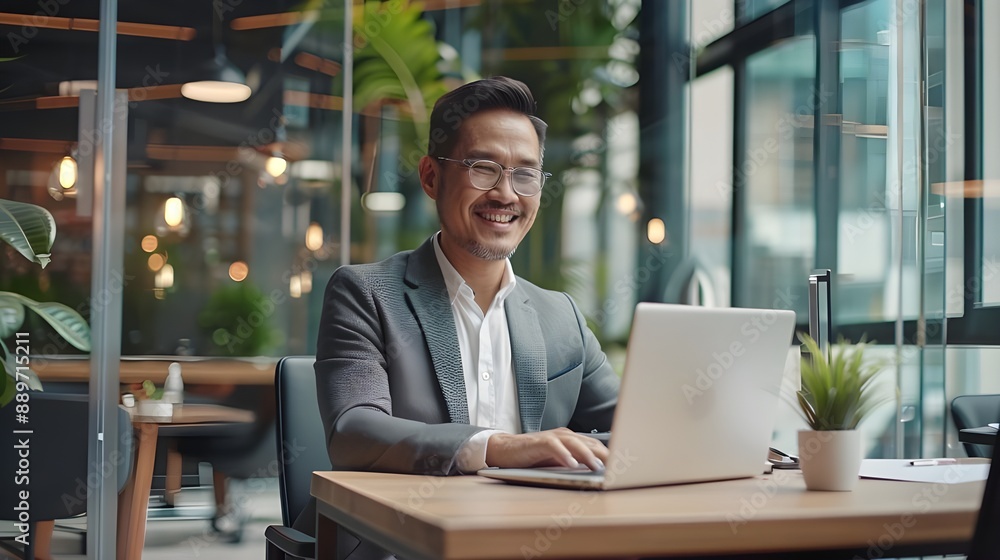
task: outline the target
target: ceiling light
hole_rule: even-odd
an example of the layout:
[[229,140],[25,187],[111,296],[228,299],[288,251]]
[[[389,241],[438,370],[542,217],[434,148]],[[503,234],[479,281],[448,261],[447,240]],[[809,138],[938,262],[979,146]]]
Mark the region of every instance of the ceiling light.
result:
[[361,205],[367,210],[373,212],[399,212],[405,205],[405,198],[403,194],[396,192],[371,192],[364,194],[361,198]]
[[250,97],[252,90],[246,83],[246,76],[226,57],[224,49],[218,45],[215,50],[215,56],[210,60],[196,68],[193,73],[193,78],[181,86],[181,93],[184,97],[198,101],[217,103],[234,103],[244,101]]

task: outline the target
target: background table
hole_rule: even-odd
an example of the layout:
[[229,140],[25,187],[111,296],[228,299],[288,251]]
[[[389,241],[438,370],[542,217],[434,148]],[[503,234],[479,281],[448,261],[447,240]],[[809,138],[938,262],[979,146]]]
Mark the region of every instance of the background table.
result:
[[211,430],[221,423],[248,423],[254,421],[254,414],[250,411],[215,405],[187,404],[176,408],[172,418],[164,418],[133,416],[133,424],[136,435],[135,464],[132,475],[119,495],[117,537],[117,556],[119,560],[137,560],[141,558],[145,534],[147,508],[150,496],[157,439],[161,426],[169,426],[176,431],[182,429],[191,433],[200,428]]
[[332,558],[337,523],[410,559],[601,558],[841,550],[881,557],[964,552],[971,540],[984,486],[981,482],[956,485],[939,485],[862,479],[854,492],[808,492],[798,471],[776,471],[773,475],[729,481],[604,492],[589,492],[512,486],[475,476],[429,477],[357,472],[314,472],[311,493],[318,499],[317,559]]
[[983,445],[994,445],[996,441],[998,430],[987,426],[983,426],[985,427],[964,429],[959,431],[959,442]]
[[[120,384],[140,383],[147,378],[160,386],[165,381],[169,364],[174,361],[180,363],[185,384],[274,385],[274,370],[277,360],[269,357],[251,358],[214,358],[171,356],[137,356],[133,357],[122,357],[119,370]],[[88,356],[70,356],[48,357],[32,357],[32,368],[42,381],[90,382],[90,362]]]

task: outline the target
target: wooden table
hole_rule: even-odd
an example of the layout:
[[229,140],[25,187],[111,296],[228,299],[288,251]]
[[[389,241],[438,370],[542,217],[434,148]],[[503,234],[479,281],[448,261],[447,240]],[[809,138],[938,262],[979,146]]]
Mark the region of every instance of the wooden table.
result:
[[[165,381],[169,364],[174,361],[181,363],[184,382],[190,384],[273,385],[276,359],[267,357],[239,359],[235,358],[212,358],[169,356],[122,357],[119,370],[120,384],[140,383],[147,378],[160,386]],[[90,382],[90,362],[88,356],[62,356],[58,357],[38,356],[31,359],[32,368],[42,381]]]
[[216,405],[200,404],[186,404],[176,409],[171,419],[133,416],[133,427],[136,435],[135,464],[132,474],[118,497],[117,560],[137,560],[141,558],[144,542],[147,510],[151,488],[158,432],[161,425],[213,428],[220,423],[252,423],[255,416],[251,411]]
[[589,492],[512,486],[475,476],[433,477],[351,472],[314,472],[311,492],[317,499],[317,559],[333,559],[337,523],[409,559],[610,558],[656,556],[718,555],[830,550],[852,551],[866,557],[890,557],[965,551],[972,537],[984,483],[941,485],[862,479],[854,492],[806,492],[800,471],[776,471],[771,475],[739,480],[604,492]]

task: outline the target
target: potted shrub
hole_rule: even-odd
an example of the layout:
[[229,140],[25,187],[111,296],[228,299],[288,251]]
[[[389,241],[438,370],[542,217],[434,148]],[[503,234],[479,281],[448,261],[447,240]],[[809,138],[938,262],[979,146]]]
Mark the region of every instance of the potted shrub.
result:
[[856,485],[862,460],[861,437],[858,425],[874,408],[890,399],[890,395],[879,394],[875,381],[884,364],[880,362],[866,359],[865,350],[867,345],[863,340],[857,344],[849,344],[842,339],[825,354],[810,336],[800,333],[799,337],[808,352],[801,362],[801,388],[796,394],[799,411],[811,429],[799,431],[799,460],[807,488],[812,490],[851,491]]

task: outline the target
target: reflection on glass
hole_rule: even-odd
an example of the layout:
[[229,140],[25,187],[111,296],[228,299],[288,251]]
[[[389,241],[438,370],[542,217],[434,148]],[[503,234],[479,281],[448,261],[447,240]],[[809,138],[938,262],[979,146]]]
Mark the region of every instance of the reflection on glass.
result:
[[[897,261],[891,257],[894,232],[899,230],[898,217],[899,180],[895,169],[887,166],[889,98],[889,30],[885,27],[892,17],[893,0],[868,0],[841,13],[841,48],[839,52],[840,89],[843,120],[840,138],[840,199],[839,203],[837,280],[834,284],[835,315],[837,324],[863,323],[894,320],[898,312],[898,273],[893,271]],[[913,196],[906,209],[910,226],[901,228],[906,234],[905,245],[915,247],[916,200]],[[915,263],[912,258],[906,263],[911,277]]]
[[1000,158],[996,157],[1000,150],[1000,108],[994,100],[1000,98],[1000,74],[995,70],[1000,62],[1000,37],[995,33],[987,30],[994,30],[1000,23],[1000,5],[995,2],[982,2],[983,27],[982,68],[982,99],[983,125],[982,144],[983,178],[993,187],[983,191],[983,231],[979,234],[983,244],[981,273],[982,289],[982,304],[988,306],[1000,306]]
[[737,250],[744,250],[743,270],[739,271],[734,303],[741,306],[792,309],[803,318],[807,312],[806,280],[814,262],[815,232],[813,182],[813,113],[819,101],[814,89],[815,61],[815,42],[813,37],[802,37],[789,40],[751,56],[746,63],[745,148],[735,173],[734,188],[746,190],[745,236],[737,241]]
[[715,305],[730,306],[731,266],[731,231],[733,188],[732,144],[733,140],[733,71],[728,65],[699,78],[691,84],[690,105],[691,116],[690,123],[691,153],[689,208],[689,242],[691,258],[695,260],[695,268],[707,275],[708,288],[715,297]]

